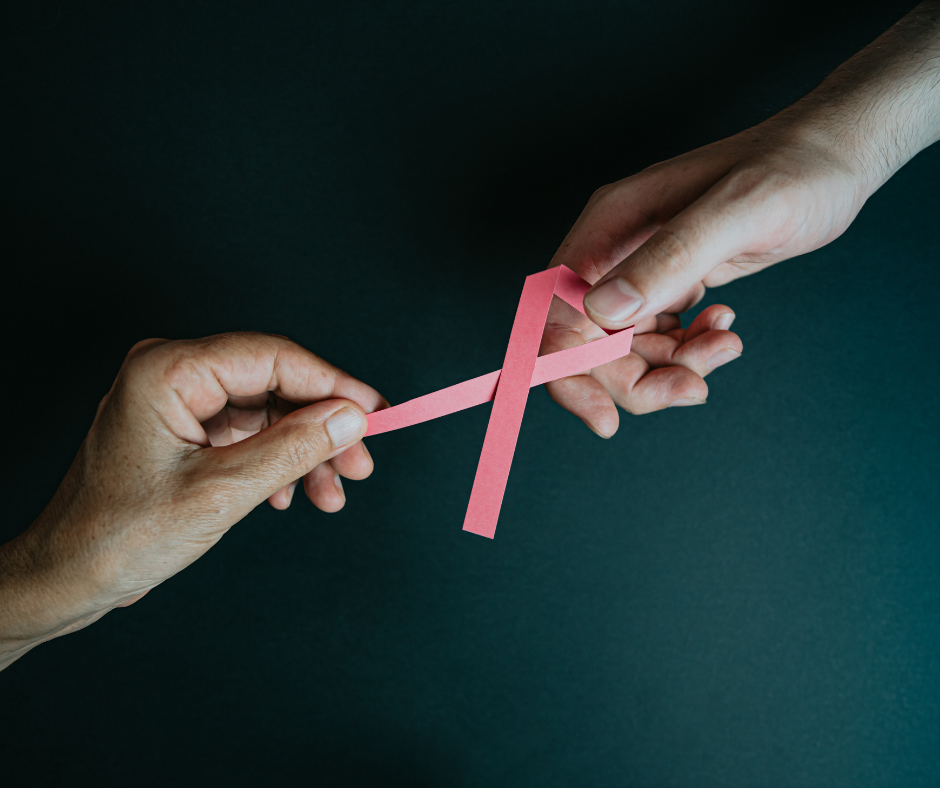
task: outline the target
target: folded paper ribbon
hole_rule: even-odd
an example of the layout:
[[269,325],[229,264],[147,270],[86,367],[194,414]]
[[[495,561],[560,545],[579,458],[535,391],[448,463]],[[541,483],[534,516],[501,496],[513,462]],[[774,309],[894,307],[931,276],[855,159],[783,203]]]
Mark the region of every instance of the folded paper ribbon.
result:
[[502,369],[368,415],[368,436],[399,429],[446,415],[495,399],[463,527],[466,531],[493,538],[530,387],[584,372],[624,356],[630,352],[634,327],[611,333],[608,337],[579,346],[539,357],[538,351],[552,296],[556,295],[583,313],[583,298],[590,285],[566,266],[558,266],[527,277],[519,303]]

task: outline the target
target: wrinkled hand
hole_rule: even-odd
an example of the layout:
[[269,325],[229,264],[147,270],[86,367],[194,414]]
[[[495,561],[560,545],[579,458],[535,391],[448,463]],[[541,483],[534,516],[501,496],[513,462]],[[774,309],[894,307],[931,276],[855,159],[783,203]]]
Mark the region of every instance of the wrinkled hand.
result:
[[597,190],[551,262],[565,264],[594,285],[583,301],[590,320],[555,299],[542,352],[550,352],[604,336],[597,326],[614,329],[637,325],[632,354],[584,375],[549,383],[549,394],[599,434],[610,437],[619,425],[615,403],[633,413],[645,413],[674,405],[704,403],[708,389],[703,378],[713,369],[740,356],[742,341],[728,330],[735,315],[728,307],[711,306],[683,332],[677,315],[700,301],[705,291],[797,255],[812,251],[838,237],[851,223],[870,192],[866,177],[817,137],[802,136],[778,120],[651,167],[634,176]]
[[267,498],[279,510],[289,506],[296,482],[302,478],[308,498],[323,511],[338,511],[346,501],[339,478],[362,479],[372,472],[372,461],[361,439],[367,429],[366,414],[387,404],[377,392],[283,337],[257,334],[229,334],[193,341],[148,340],[132,348],[58,492],[35,524],[0,552],[0,667],[40,641],[86,626],[116,606],[126,606],[200,557],[236,523]]

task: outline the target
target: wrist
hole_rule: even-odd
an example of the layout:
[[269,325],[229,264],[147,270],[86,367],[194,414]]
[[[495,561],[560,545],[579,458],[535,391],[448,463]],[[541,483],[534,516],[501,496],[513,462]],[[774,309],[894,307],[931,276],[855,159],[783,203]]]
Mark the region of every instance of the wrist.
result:
[[811,94],[784,112],[781,120],[788,125],[794,138],[802,145],[814,148],[838,163],[846,171],[851,173],[863,202],[873,194],[926,145],[914,134],[901,134],[887,107],[880,112],[871,111],[873,118],[857,109],[857,98],[847,102],[846,107]]
[[31,546],[31,534],[28,530],[12,541],[0,547],[0,650],[5,650],[43,639],[54,631],[58,622],[52,610],[41,601],[41,583],[37,583]]
[[48,544],[44,544],[35,525],[14,540],[0,547],[0,668],[5,656],[13,653],[15,658],[39,643],[80,627],[84,620],[95,617],[95,611],[81,601],[88,596],[70,589],[57,575]]
[[13,541],[0,547],[0,669],[6,667],[50,634],[30,613],[37,606],[32,598],[33,594],[31,583],[26,580],[28,565],[23,534]]
[[819,87],[770,121],[793,129],[797,135],[808,143],[823,147],[856,174],[868,197],[918,153],[940,139],[940,2],[924,2],[869,46],[834,71]]
[[734,138],[762,158],[767,157],[772,165],[781,161],[788,172],[808,171],[828,179],[831,187],[841,193],[847,193],[858,211],[866,201],[889,177],[894,170],[888,172],[873,154],[872,141],[856,135],[845,129],[821,124],[809,113],[805,113],[801,105],[797,104],[758,125],[741,133]]

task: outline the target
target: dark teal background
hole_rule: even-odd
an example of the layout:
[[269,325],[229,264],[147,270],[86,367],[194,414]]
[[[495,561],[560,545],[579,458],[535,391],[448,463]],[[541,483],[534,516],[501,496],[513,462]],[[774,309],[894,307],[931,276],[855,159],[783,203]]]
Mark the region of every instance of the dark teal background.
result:
[[[366,482],[346,484],[350,502],[341,514],[325,516],[299,497],[286,514],[261,506],[197,563],[131,608],[114,612],[89,629],[42,646],[0,675],[0,769],[11,785],[778,786],[940,785],[940,373],[936,313],[940,274],[940,148],[918,156],[872,199],[845,236],[824,249],[708,294],[735,309],[745,355],[711,377],[707,406],[623,419],[618,436],[602,442],[537,388],[531,395],[495,542],[460,532],[489,411],[486,406],[369,441],[377,472]],[[903,14],[910,2],[722,2],[192,3],[8,3],[0,50],[0,243],[5,421],[1,539],[24,530],[53,494],[130,345],[147,336],[182,338],[246,329],[282,332],[400,401],[500,367],[523,277],[544,267],[595,187],[753,124],[790,103]]]

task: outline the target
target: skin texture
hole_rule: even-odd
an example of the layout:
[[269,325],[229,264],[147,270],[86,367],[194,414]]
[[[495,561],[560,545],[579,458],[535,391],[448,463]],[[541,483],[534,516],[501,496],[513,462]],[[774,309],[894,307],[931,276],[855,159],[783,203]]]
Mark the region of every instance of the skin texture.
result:
[[727,331],[730,309],[713,307],[683,332],[677,315],[701,300],[706,287],[716,287],[828,244],[845,231],[870,196],[915,154],[940,138],[940,2],[923,3],[885,34],[833,73],[818,89],[787,110],[752,129],[662,163],[596,191],[550,263],[566,265],[596,286],[584,297],[589,320],[556,299],[550,314],[542,352],[571,347],[601,336],[593,322],[610,330],[637,325],[632,355],[582,375],[547,384],[550,396],[606,438],[616,431],[619,419],[615,404],[637,415],[680,403],[705,402],[708,389],[703,377],[713,368],[736,358],[742,349],[739,338]]
[[229,334],[193,341],[148,340],[132,348],[57,494],[29,530],[0,550],[0,665],[5,666],[39,643],[87,626],[115,607],[127,606],[204,554],[235,524],[266,499],[278,510],[289,507],[297,480],[302,480],[309,499],[324,512],[338,511],[346,502],[339,478],[362,479],[372,473],[372,460],[361,439],[366,429],[366,414],[388,405],[378,392],[282,337],[258,334]]
[[[707,373],[741,355],[741,340],[729,330],[735,314],[727,306],[711,306],[683,330],[678,315],[698,302],[706,290],[829,243],[847,228],[868,197],[913,155],[940,137],[940,2],[922,4],[799,103],[751,130],[660,164],[596,192],[551,262],[564,263],[595,285],[584,300],[593,322],[555,298],[541,344],[543,355],[605,336],[602,329],[637,325],[632,354],[618,361],[547,385],[551,396],[607,438],[618,429],[617,404],[634,414],[705,402]],[[299,479],[311,501],[323,511],[338,511],[346,501],[340,478],[365,479],[373,462],[361,441],[368,413],[388,405],[377,392],[281,336],[230,334],[193,341],[147,340],[131,350],[56,496],[29,530],[0,549],[0,670],[42,641],[83,628],[116,607],[129,605],[201,556],[265,498],[277,509],[289,507]]]

